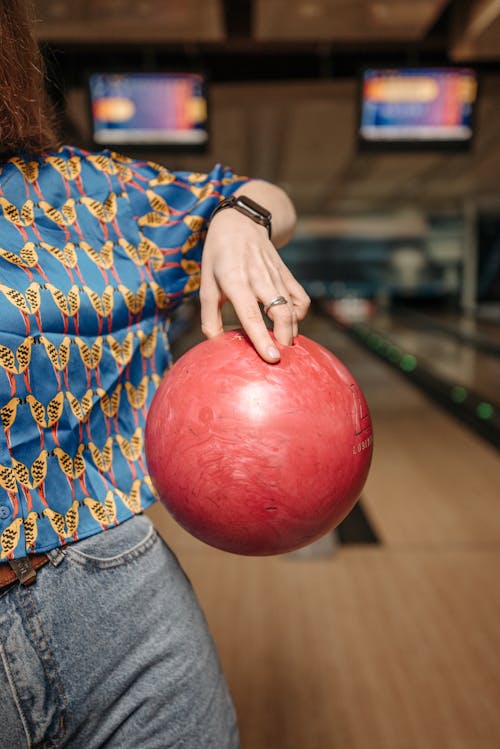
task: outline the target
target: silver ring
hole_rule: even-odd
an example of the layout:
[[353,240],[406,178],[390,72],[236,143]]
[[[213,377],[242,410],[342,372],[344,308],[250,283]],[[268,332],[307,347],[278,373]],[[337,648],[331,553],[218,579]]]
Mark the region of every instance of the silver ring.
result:
[[271,300],[269,303],[264,306],[264,312],[267,316],[268,311],[271,307],[279,305],[288,304],[288,300],[283,296],[279,295]]

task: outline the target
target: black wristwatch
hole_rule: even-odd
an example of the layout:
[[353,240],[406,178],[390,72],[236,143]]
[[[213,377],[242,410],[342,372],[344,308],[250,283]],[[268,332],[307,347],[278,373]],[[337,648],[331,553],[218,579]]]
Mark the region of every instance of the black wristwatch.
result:
[[210,217],[210,223],[218,212],[227,208],[233,208],[245,215],[255,222],[263,226],[267,229],[269,237],[271,240],[272,226],[272,214],[266,209],[248,197],[243,195],[233,195],[222,200],[215,208]]

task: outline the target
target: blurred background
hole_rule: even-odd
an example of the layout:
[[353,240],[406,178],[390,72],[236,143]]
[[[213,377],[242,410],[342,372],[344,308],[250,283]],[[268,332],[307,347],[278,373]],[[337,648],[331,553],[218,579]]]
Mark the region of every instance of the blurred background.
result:
[[[494,749],[500,746],[500,509],[500,32],[500,1],[488,0],[37,0],[37,33],[48,66],[50,91],[59,114],[65,142],[92,149],[105,147],[166,164],[171,169],[205,172],[221,161],[239,174],[271,180],[289,192],[300,216],[296,235],[282,255],[313,299],[312,311],[301,330],[335,352],[359,380],[373,414],[376,457],[359,505],[335,533],[302,552],[274,559],[246,559],[208,549],[180,530],[159,506],[151,515],[189,573],[209,620],[237,705],[244,749]],[[176,356],[200,340],[196,303],[183,307],[170,328]],[[227,324],[237,323],[227,309]]]
[[[209,130],[203,153],[168,153],[169,143],[147,149],[146,156],[166,163],[174,169],[208,170],[217,160],[226,163],[238,172],[279,183],[289,192],[302,219],[300,233],[285,257],[300,266],[300,273],[314,296],[326,292],[330,296],[389,294],[427,300],[445,297],[468,309],[495,301],[500,291],[500,250],[494,246],[500,218],[499,182],[500,176],[500,15],[496,3],[483,1],[406,0],[193,0],[89,0],[38,0],[38,34],[46,49],[55,96],[66,117],[68,135],[75,143],[91,145],[93,137],[89,103],[89,76],[94,73],[94,103],[107,84],[95,74],[108,74],[106,95],[111,97],[109,73],[198,72],[206,78]],[[448,65],[474,69],[463,81],[440,87],[440,112],[424,111],[426,92],[414,74],[414,98],[391,99],[391,90],[367,102],[372,112],[362,111],[369,97],[367,68],[423,71]],[[392,117],[394,129],[363,143],[359,135],[363,118]],[[143,132],[135,137],[143,152],[155,135]],[[467,124],[470,133],[457,137],[452,125]],[[142,93],[142,109],[156,95]],[[112,146],[126,146],[126,140],[113,140]],[[100,144],[111,144],[104,132]],[[394,133],[398,125],[408,133]],[[320,279],[327,288],[313,284]]]

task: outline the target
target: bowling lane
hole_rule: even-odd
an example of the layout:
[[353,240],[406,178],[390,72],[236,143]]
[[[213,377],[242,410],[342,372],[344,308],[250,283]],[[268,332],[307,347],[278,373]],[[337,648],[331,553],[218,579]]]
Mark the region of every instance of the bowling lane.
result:
[[237,710],[243,749],[491,749],[500,746],[500,680],[497,654],[500,650],[500,582],[497,572],[500,561],[500,549],[463,550],[450,543],[436,548],[400,549],[389,547],[342,547],[330,559],[299,560],[295,557],[245,558],[208,548],[178,528],[158,504],[149,513],[180,559],[195,588],[215,640]]
[[429,316],[437,322],[444,324],[459,331],[465,335],[469,335],[476,336],[479,340],[483,339],[500,347],[500,322],[496,324],[479,319],[451,313],[441,314],[436,313]]
[[357,345],[326,318],[309,315],[300,330],[333,351],[351,370],[363,389],[372,414],[374,429],[374,459],[362,501],[363,509],[380,540],[392,546],[439,546],[444,542],[456,545],[500,544],[500,515],[497,510],[500,457],[497,451],[456,420],[437,407],[414,386],[377,358]]
[[485,353],[438,330],[420,328],[406,323],[404,319],[388,313],[380,313],[370,322],[370,326],[376,331],[386,336],[403,349],[417,357],[418,361],[435,376],[445,379],[452,385],[460,385],[471,389],[486,399],[496,402],[500,402],[500,358]]
[[[497,507],[500,458],[495,450],[437,407],[392,368],[356,344],[326,318],[310,314],[300,330],[332,350],[350,368],[363,389],[372,413],[375,437],[374,462],[361,500],[382,544],[340,546],[327,558],[288,556],[265,558],[248,558],[213,550],[180,529],[159,504],[148,510],[157,528],[174,550],[192,582],[207,617],[236,706],[243,749],[401,749],[402,744],[413,749],[491,748],[500,746],[499,673],[497,654],[500,650],[500,583],[497,571],[500,560],[500,519]],[[197,326],[178,348],[180,350],[200,339]]]
[[451,312],[430,310],[423,312],[421,310],[399,305],[392,310],[398,318],[402,318],[405,324],[415,328],[425,328],[443,332],[488,354],[500,357],[500,322],[496,325],[491,321],[483,321],[478,318]]

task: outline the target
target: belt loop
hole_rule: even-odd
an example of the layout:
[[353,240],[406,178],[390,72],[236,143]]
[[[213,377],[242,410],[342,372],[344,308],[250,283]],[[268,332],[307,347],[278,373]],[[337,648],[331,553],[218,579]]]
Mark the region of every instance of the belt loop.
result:
[[55,567],[59,566],[63,562],[65,558],[65,552],[63,548],[56,548],[47,552],[47,555],[51,564]]

